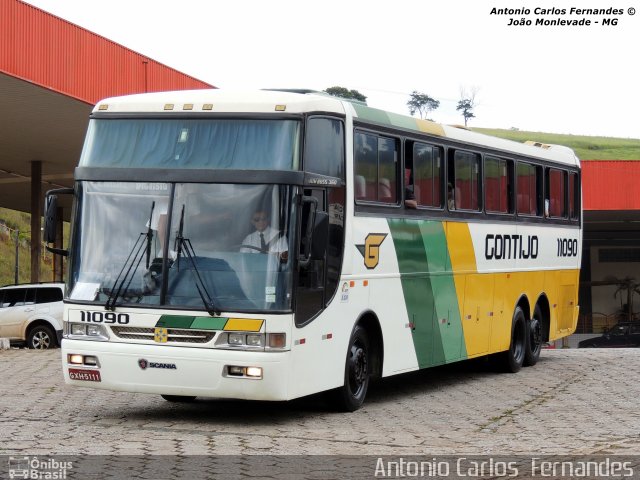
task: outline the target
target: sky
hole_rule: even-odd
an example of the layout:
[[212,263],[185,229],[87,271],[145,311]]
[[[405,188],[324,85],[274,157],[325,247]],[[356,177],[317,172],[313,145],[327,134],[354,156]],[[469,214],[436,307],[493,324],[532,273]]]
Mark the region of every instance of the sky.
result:
[[[380,0],[215,0],[24,0],[29,3],[200,80],[225,89],[300,88],[322,90],[335,85],[357,90],[366,95],[368,105],[408,115],[409,94],[415,90],[440,101],[440,107],[429,114],[429,119],[448,124],[464,124],[464,119],[456,109],[462,91],[475,91],[476,106],[468,126],[587,135],[640,138],[640,126],[637,117],[640,107],[640,13],[635,13],[639,0],[524,0],[516,2],[507,0],[394,0],[386,3]],[[590,26],[536,26],[536,20],[591,20]],[[624,12],[619,15],[571,14],[571,7],[598,9],[617,8]],[[491,14],[493,9],[528,9],[529,13]],[[566,10],[536,15],[536,8]],[[617,18],[617,25],[602,25],[604,18]],[[532,25],[508,25],[519,20],[532,21]]]

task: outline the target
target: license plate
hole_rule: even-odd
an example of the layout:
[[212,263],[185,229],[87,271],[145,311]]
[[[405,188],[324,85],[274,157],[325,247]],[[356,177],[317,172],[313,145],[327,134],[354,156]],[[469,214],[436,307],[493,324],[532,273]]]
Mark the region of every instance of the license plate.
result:
[[101,382],[100,371],[77,369],[69,368],[68,372],[70,380],[90,381],[97,382]]

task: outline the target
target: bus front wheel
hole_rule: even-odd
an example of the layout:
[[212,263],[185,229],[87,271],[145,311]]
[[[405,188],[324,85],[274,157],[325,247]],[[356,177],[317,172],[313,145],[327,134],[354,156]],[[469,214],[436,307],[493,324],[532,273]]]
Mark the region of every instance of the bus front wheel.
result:
[[357,325],[353,331],[350,340],[346,358],[344,378],[344,385],[332,392],[334,403],[340,410],[352,412],[361,407],[363,403],[368,389],[370,378],[370,344],[367,332],[362,326]]
[[502,365],[505,371],[512,373],[516,373],[522,368],[524,361],[527,342],[527,331],[526,318],[523,311],[520,306],[517,306],[514,312],[512,323],[510,347],[506,352],[503,352]]

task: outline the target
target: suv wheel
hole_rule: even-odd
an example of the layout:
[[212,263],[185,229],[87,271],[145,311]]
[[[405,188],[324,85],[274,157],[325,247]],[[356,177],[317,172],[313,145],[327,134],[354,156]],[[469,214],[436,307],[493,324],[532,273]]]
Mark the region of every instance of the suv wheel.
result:
[[50,327],[43,325],[37,325],[30,330],[26,340],[28,348],[33,349],[48,349],[56,347],[56,341],[54,333]]

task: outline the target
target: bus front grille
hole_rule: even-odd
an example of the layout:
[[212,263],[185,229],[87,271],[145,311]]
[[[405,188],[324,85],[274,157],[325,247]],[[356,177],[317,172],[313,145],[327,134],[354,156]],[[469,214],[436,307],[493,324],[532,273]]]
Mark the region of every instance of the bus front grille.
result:
[[[206,343],[212,340],[215,336],[216,332],[203,330],[179,329],[168,328],[167,331],[167,343]],[[122,326],[112,326],[111,329],[115,336],[122,339],[155,341],[155,328],[128,327]]]

